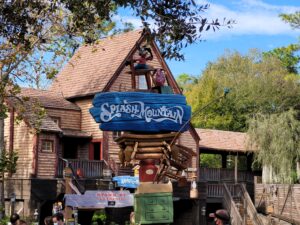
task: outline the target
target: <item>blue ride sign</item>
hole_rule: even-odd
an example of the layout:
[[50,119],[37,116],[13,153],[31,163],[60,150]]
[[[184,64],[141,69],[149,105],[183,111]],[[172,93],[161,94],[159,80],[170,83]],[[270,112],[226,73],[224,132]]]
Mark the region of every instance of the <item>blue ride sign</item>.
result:
[[94,99],[93,102],[94,107],[89,110],[97,123],[100,123],[100,129],[108,131],[140,131],[149,132],[172,131],[186,131],[189,127],[187,124],[191,116],[191,108],[186,104],[186,100],[183,95],[165,94],[134,92],[106,92],[97,94]]

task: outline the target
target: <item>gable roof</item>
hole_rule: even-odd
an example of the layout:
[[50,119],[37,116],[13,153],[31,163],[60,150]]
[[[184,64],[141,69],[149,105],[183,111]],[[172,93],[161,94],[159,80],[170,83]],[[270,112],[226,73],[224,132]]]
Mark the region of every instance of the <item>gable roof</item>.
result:
[[[25,97],[29,97],[29,100],[21,103],[15,98],[11,97],[7,98],[6,102],[18,110],[16,112],[21,114],[26,122],[33,128],[36,128],[40,130],[51,132],[62,132],[58,125],[54,122],[52,118],[46,115],[42,118],[38,118],[35,111],[36,105],[37,103],[41,106],[45,108],[49,108],[69,110],[73,110],[80,111],[79,107],[73,103],[68,101],[60,94],[45,90],[36,89],[30,88],[22,88],[19,96]],[[19,111],[18,104],[23,104],[23,106],[26,110]]]
[[138,43],[143,39],[142,30],[136,30],[105,38],[94,45],[85,45],[79,48],[78,50],[67,64],[57,76],[57,77],[50,88],[51,91],[60,92],[66,98],[71,98],[91,95],[103,91],[103,90],[112,78],[131,51],[136,45]]
[[60,93],[56,93],[52,91],[43,90],[30,88],[23,88],[22,87],[20,96],[28,97],[33,100],[37,100],[43,107],[47,108],[64,109],[75,110],[80,111],[80,108],[75,104],[66,100]]
[[218,151],[237,152],[253,152],[256,151],[252,149],[252,150],[247,148],[247,143],[248,137],[246,133],[238,132],[227,131],[208,129],[202,129],[196,128],[197,133],[200,137],[200,153],[202,148],[203,149]]

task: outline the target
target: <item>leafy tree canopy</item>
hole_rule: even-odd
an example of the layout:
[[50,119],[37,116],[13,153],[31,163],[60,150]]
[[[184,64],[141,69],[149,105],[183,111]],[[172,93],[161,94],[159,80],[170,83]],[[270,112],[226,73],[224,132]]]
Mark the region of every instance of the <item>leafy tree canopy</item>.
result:
[[281,14],[280,16],[282,19],[283,20],[291,25],[291,27],[295,29],[299,29],[300,27],[300,11],[290,14]]
[[[244,56],[236,52],[228,52],[213,63],[209,63],[201,77],[199,78],[198,83],[186,92],[187,100],[192,107],[194,113],[192,122],[197,127],[218,129],[236,131],[246,131],[247,127],[246,120],[258,113],[266,113],[270,114],[282,112],[298,104],[300,96],[299,79],[295,74],[290,74],[288,70],[281,64],[277,57],[263,57],[261,53],[253,50]],[[224,98],[220,98],[223,94],[224,88],[230,88],[230,93]],[[205,107],[208,103],[210,107]]]
[[194,76],[192,76],[186,73],[183,73],[179,75],[176,79],[176,81],[180,88],[184,91],[188,90],[191,86],[197,83],[198,79]]
[[266,57],[271,57],[269,56],[277,57],[281,62],[283,66],[287,68],[290,73],[294,73],[297,74],[300,60],[299,52],[300,50],[300,45],[298,44],[292,44],[285,47],[280,47],[264,53],[262,54]]
[[256,161],[272,169],[275,180],[272,182],[293,182],[292,174],[296,169],[296,162],[300,160],[300,122],[296,117],[296,113],[293,109],[279,114],[268,115],[258,114],[250,120],[248,133],[250,138],[249,143],[251,148],[259,149],[256,155]]

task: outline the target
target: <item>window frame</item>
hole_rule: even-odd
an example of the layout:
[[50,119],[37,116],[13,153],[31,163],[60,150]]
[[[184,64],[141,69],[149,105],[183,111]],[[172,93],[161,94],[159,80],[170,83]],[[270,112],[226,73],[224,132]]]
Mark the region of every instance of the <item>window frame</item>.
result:
[[[54,140],[44,139],[42,139],[41,142],[41,152],[46,153],[53,153],[54,151]],[[44,144],[46,143],[50,143],[51,150],[45,149],[44,148]]]

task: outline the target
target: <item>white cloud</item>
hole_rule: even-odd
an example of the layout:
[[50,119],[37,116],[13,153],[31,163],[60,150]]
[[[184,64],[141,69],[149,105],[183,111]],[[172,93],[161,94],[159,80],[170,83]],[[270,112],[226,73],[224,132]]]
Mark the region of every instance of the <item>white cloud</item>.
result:
[[[210,8],[205,12],[203,13],[203,17],[206,17],[210,19],[214,19],[218,18],[221,22],[223,18],[236,20],[236,22],[231,29],[224,27],[215,32],[211,31],[205,32],[202,33],[202,37],[207,40],[223,38],[234,36],[251,35],[282,35],[299,36],[300,30],[294,30],[286,23],[280,19],[279,14],[284,13],[293,13],[300,10],[300,7],[287,5],[278,5],[265,3],[264,1],[258,0],[228,0],[225,7],[224,5],[213,3],[217,1],[199,0],[197,2],[199,5],[210,4]],[[129,10],[126,14],[121,16],[117,15],[114,17],[114,21],[131,22],[135,28],[141,28],[142,24],[140,19],[133,16],[132,12]],[[153,23],[150,22],[152,27],[154,27]]]
[[258,0],[243,0],[236,2],[231,1],[234,7],[231,9],[223,5],[211,3],[207,1],[198,1],[198,4],[210,4],[210,7],[205,14],[208,18],[213,19],[217,18],[222,19],[222,18],[233,19],[237,22],[231,29],[221,28],[221,31],[214,32],[210,31],[202,34],[205,39],[214,39],[222,37],[245,35],[281,35],[281,34],[294,36],[298,36],[300,32],[299,30],[293,30],[289,25],[284,22],[279,18],[279,14],[284,13],[293,13],[300,10],[300,7],[290,6],[286,5],[284,6],[274,5],[268,4],[262,1]]

